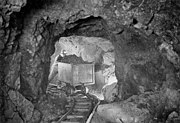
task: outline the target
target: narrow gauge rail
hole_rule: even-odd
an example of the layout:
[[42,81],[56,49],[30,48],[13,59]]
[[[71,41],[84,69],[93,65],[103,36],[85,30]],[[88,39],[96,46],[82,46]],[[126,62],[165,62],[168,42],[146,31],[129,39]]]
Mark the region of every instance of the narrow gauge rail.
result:
[[[96,97],[90,94],[85,92],[84,89],[76,90],[75,88],[71,87],[73,91],[71,93],[67,98],[67,102],[68,102],[65,106],[65,107],[67,111],[66,113],[54,120],[53,121],[52,123],[89,123],[91,119],[93,113],[92,113],[95,109],[93,108],[96,108],[99,101],[98,100]],[[62,88],[58,87],[58,85],[50,84],[49,84],[47,89],[47,93],[52,94],[57,94],[61,91],[68,91]]]

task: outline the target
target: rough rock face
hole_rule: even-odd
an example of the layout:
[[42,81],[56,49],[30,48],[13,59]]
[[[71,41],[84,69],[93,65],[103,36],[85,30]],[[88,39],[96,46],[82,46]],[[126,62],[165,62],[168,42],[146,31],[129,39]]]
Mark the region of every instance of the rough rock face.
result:
[[[93,37],[100,37],[108,40],[113,43],[115,52],[115,72],[118,82],[118,99],[124,100],[134,95],[140,95],[136,97],[150,102],[154,100],[159,103],[152,103],[151,106],[158,106],[157,110],[151,112],[161,112],[159,113],[151,113],[151,116],[155,117],[159,120],[167,120],[167,122],[176,121],[178,122],[179,112],[178,106],[180,101],[178,99],[180,84],[179,56],[180,54],[180,30],[179,26],[180,18],[180,13],[179,8],[180,4],[178,0],[91,0],[39,0],[38,2],[34,0],[0,0],[0,82],[1,86],[0,91],[0,116],[0,122],[27,122],[34,123],[39,121],[46,123],[50,119],[44,117],[51,116],[51,112],[47,110],[43,112],[39,111],[43,105],[42,99],[47,100],[47,108],[52,106],[46,98],[40,99],[40,97],[44,97],[47,85],[50,65],[50,57],[54,51],[54,45],[61,37],[65,37],[73,35]],[[149,91],[153,93],[148,97],[149,99],[140,96]],[[149,116],[150,111],[145,108],[145,112],[135,106],[135,108]],[[19,95],[20,98],[13,101],[12,95]],[[23,108],[27,106],[31,107],[27,111]],[[156,98],[156,91],[161,94]],[[178,115],[170,116],[175,111]],[[22,104],[20,100],[24,100]],[[34,106],[33,113],[31,112]],[[162,96],[164,94],[169,96]],[[133,103],[132,105],[137,105]]]
[[155,43],[153,39],[143,36],[145,35],[140,35],[136,30],[132,29],[128,29],[123,32],[121,36],[121,40],[116,44],[118,44],[116,49],[118,53],[116,57],[117,72],[117,76],[119,80],[122,80],[122,96],[127,97],[125,96],[130,96],[133,94],[137,94],[142,93],[146,91],[155,91],[160,88],[163,82],[163,75],[165,74],[162,74],[163,70],[161,61],[162,59],[157,49],[156,48],[154,43]]
[[22,53],[18,52],[16,53],[12,54],[14,55],[8,55],[10,56],[6,57],[6,61],[10,62],[6,68],[5,72],[6,71],[5,75],[6,73],[6,77],[5,79],[6,83],[8,86],[17,90],[20,88],[20,77],[19,79],[20,70],[21,54]]
[[8,1],[4,0],[1,0],[1,6],[4,6],[2,7],[12,12],[19,12],[23,6],[24,7],[27,3],[27,0],[6,0]]
[[113,102],[118,95],[118,88],[117,83],[110,83],[112,84],[108,84],[103,87],[102,90],[104,98],[104,100],[109,102]]
[[[51,43],[52,37],[50,32],[52,28],[51,27],[51,23],[42,19],[38,21],[37,21],[36,25],[33,25],[33,27],[27,27],[26,31],[34,31],[29,36],[25,35],[22,36],[20,40],[21,50],[22,54],[21,67],[21,85],[20,90],[22,94],[31,100],[36,100],[43,93],[45,93],[46,87],[47,86],[50,62],[50,55],[52,51],[52,46],[51,48],[52,42]],[[26,35],[30,33],[26,32]]]
[[95,113],[91,121],[91,123],[106,123],[107,122],[104,118],[100,117],[97,113]]
[[[145,123],[158,122],[165,122],[165,118],[166,120],[169,116],[169,120],[177,120],[178,122],[178,115],[174,116],[174,114],[170,114],[170,116],[167,115],[170,113],[167,113],[172,111],[172,109],[176,109],[178,110],[179,105],[180,95],[177,91],[169,90],[170,89],[162,91],[165,93],[158,93],[160,92],[154,93],[145,93],[138,96],[133,96],[129,98],[128,99],[117,103],[117,102],[109,104],[105,104],[99,105],[98,109],[97,110],[97,114],[104,118],[108,121],[115,123],[122,123],[120,122],[127,123],[139,123],[143,122]],[[175,119],[171,118],[173,117],[177,119]],[[176,98],[176,99],[174,98],[175,96]]]
[[111,104],[107,104],[101,105],[99,106],[97,111],[99,115],[106,119],[108,121],[115,123],[122,123],[120,122],[127,123],[138,123],[143,122],[148,123],[150,120],[150,115],[147,109],[140,109],[136,107],[137,106],[132,103],[123,104],[125,103],[117,104],[119,103],[115,103]]
[[[180,79],[176,77],[175,78],[174,72],[173,72],[175,68],[176,65],[178,69],[179,61],[178,63],[179,56],[172,51],[172,49],[171,49],[166,46],[164,53],[160,53],[162,52],[162,50],[160,51],[155,41],[154,37],[144,37],[144,35],[140,35],[136,30],[132,29],[127,29],[122,33],[121,38],[122,36],[121,41],[119,41],[116,49],[117,49],[116,53],[118,52],[117,56],[116,54],[116,58],[117,76],[118,80],[122,80],[122,92],[121,92],[125,99],[133,94],[137,94],[142,93],[146,91],[157,91],[162,88],[162,86],[166,83],[170,83],[167,81],[174,81],[167,87],[174,88],[179,88],[180,86],[177,81]],[[161,43],[160,49],[165,46]],[[170,75],[173,80],[169,80]],[[155,40],[159,40],[161,39],[157,39]],[[174,60],[172,59],[176,59],[176,61]],[[123,47],[120,46],[123,45]]]
[[23,114],[20,115],[23,117],[23,120],[28,121],[30,120],[33,114],[34,106],[31,102],[26,99],[19,93],[15,91],[10,91],[8,92],[9,96],[9,97],[13,104],[17,107],[17,111]]

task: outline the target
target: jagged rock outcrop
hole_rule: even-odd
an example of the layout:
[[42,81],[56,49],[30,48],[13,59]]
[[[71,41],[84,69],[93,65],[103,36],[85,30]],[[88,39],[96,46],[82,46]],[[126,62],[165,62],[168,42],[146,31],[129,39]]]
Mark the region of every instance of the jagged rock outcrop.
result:
[[34,106],[31,102],[24,98],[21,94],[16,91],[12,91],[12,90],[8,92],[9,96],[9,97],[12,102],[17,108],[17,110],[21,115],[24,121],[29,121],[31,118],[33,114],[34,108]]
[[10,56],[6,57],[6,61],[9,62],[6,68],[5,69],[6,73],[5,73],[6,75],[5,80],[7,85],[12,88],[18,90],[19,90],[20,86],[20,75],[19,77],[20,73],[20,68],[21,56],[22,56],[20,52],[16,52],[18,53],[14,53],[13,55],[8,55]]
[[52,50],[52,42],[51,41],[53,37],[52,36],[53,34],[51,33],[52,29],[51,22],[49,22],[43,19],[40,20],[39,19],[35,25],[28,25],[34,27],[26,27],[25,30],[31,32],[31,33],[26,32],[25,34],[29,34],[27,35],[23,35],[20,39],[21,50],[22,54],[21,67],[21,82],[20,91],[25,97],[30,99],[31,100],[36,100],[41,94],[45,93],[48,82],[48,78],[50,63],[50,57]]
[[[168,117],[170,111],[171,113],[173,109],[177,109],[178,111],[180,96],[180,92],[168,89],[163,91],[164,93],[159,92],[153,93],[145,93],[138,96],[136,95],[131,97],[126,100],[122,101],[118,103],[117,102],[109,104],[103,104],[98,107],[97,112],[99,116],[104,118],[108,121],[115,123],[138,123],[145,122],[143,123],[160,122],[165,122],[165,120],[169,117],[169,121],[170,119],[170,117],[172,118],[171,120],[179,121],[178,117],[177,113],[173,120],[172,116],[174,114],[170,114]],[[176,99],[174,98],[175,96],[176,98]]]
[[117,83],[112,83],[105,85],[102,89],[102,90],[104,98],[105,101],[109,102],[113,102],[116,98],[118,95],[118,87]]

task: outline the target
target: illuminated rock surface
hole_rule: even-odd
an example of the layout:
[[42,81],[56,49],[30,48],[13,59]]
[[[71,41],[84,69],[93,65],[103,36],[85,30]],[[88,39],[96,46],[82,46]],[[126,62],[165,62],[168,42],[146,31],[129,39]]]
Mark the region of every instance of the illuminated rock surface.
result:
[[[51,64],[53,64],[57,62],[62,62],[74,64],[82,64],[83,62],[96,64],[95,65],[95,83],[97,84],[87,87],[89,88],[89,92],[94,94],[100,98],[100,99],[104,99],[102,91],[103,86],[109,85],[113,83],[117,83],[117,80],[115,74],[115,67],[114,62],[115,64],[114,52],[114,48],[111,42],[107,40],[100,38],[90,37],[76,36],[72,36],[70,37],[62,37],[55,45],[55,53],[52,55],[51,60]],[[110,102],[113,101],[114,96],[113,95],[114,92],[117,95],[117,90],[116,88],[113,92],[114,85],[107,93],[107,89],[106,87],[106,92],[104,95],[106,96],[105,100]],[[63,52],[61,51],[65,51],[66,55],[62,60],[58,61],[58,60],[57,56]],[[83,61],[81,62],[75,62],[69,59],[73,59],[74,55]],[[54,82],[52,83],[54,83],[58,82],[57,77],[53,80]],[[57,71],[57,68],[54,68],[54,71]],[[53,74],[57,74],[57,72],[53,72]],[[54,65],[50,65],[52,66],[51,69]],[[113,91],[110,93],[108,92]],[[108,96],[112,95],[111,96],[111,97]],[[68,57],[70,58],[65,58]]]

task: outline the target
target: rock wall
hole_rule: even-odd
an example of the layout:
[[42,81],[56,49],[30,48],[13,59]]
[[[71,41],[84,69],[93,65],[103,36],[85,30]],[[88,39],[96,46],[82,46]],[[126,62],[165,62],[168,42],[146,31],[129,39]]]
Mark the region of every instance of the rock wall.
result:
[[[102,117],[106,119],[106,121],[108,121],[116,123],[122,122],[129,123],[138,123],[143,122],[147,123],[156,122],[167,122],[165,123],[174,122],[179,122],[180,120],[177,116],[168,120],[168,115],[173,111],[167,111],[173,108],[178,109],[177,107],[179,104],[180,95],[177,91],[169,90],[169,89],[165,91],[164,92],[163,94],[158,92],[154,93],[148,92],[138,95],[140,96],[135,95],[129,98],[128,99],[118,103],[117,102],[110,104],[104,104],[99,106],[97,110],[97,113]],[[176,97],[176,99],[172,99],[175,97]],[[166,108],[166,111],[163,109]],[[175,95],[172,97],[170,96]]]
[[[168,88],[179,88],[180,85],[178,84],[179,78],[174,74],[176,74],[174,70],[179,68],[177,64],[179,64],[179,56],[170,48],[165,47],[163,52],[161,49],[161,47],[164,43],[163,39],[159,39],[154,37],[153,34],[147,37],[146,36],[145,34],[141,34],[135,30],[133,29],[126,29],[120,36],[121,40],[117,43],[116,47],[116,62],[117,74],[118,80],[120,80],[123,82],[121,86],[122,86],[122,95],[125,99],[133,94],[138,94],[143,93],[146,91],[156,91],[160,90],[164,85],[165,87],[171,77],[172,81],[171,82],[171,87],[169,84]],[[171,47],[170,43],[167,47]],[[162,45],[158,45],[157,43],[158,42]],[[167,57],[172,57],[170,58]],[[172,59],[177,59],[175,60]],[[171,74],[170,76],[168,75]]]
[[[38,2],[34,0],[0,0],[0,7],[0,77],[1,87],[0,91],[1,99],[0,97],[1,115],[0,120],[3,122],[47,122],[58,115],[50,112],[50,110],[43,110],[42,106],[50,107],[54,105],[44,96],[47,82],[50,64],[50,57],[54,51],[54,43],[61,37],[66,37],[72,35],[99,37],[107,39],[111,41],[115,48],[115,73],[118,80],[118,99],[123,100],[135,94],[140,95],[146,92],[150,91],[154,93],[157,91],[161,93],[165,93],[169,95],[166,101],[175,102],[174,99],[179,99],[176,94],[171,94],[180,88],[179,81],[180,77],[179,66],[180,45],[179,26],[179,8],[180,4],[178,0],[137,0],[133,1],[127,0],[55,0],[39,0]],[[165,103],[160,109],[160,114],[164,113],[165,117],[159,117],[156,119],[167,119],[166,115],[174,111],[178,112],[177,103],[175,107],[166,108],[169,103]],[[13,99],[13,95],[18,96],[17,101]],[[161,94],[158,100],[164,97]],[[157,111],[153,108],[153,112]],[[25,109],[26,106],[30,108]],[[21,105],[21,100],[23,100]],[[155,116],[155,114],[150,115]]]

